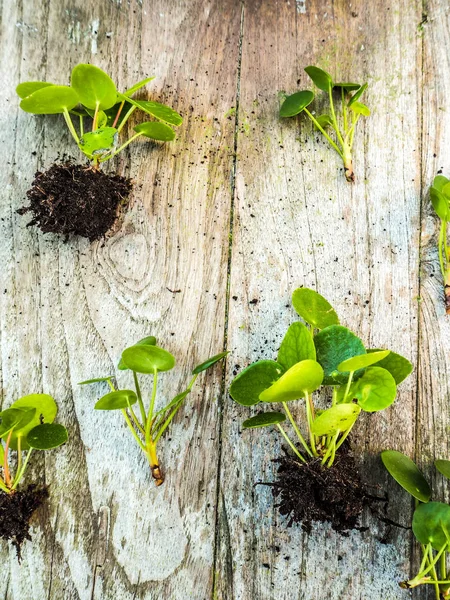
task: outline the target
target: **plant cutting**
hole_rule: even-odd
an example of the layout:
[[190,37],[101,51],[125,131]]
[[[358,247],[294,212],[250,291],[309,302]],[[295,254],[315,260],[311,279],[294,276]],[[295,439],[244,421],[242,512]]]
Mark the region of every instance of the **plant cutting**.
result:
[[[411,459],[400,452],[392,450],[386,450],[380,455],[386,468],[395,481],[413,497],[415,502],[415,509],[412,521],[412,530],[421,548],[422,558],[418,573],[412,578],[400,583],[400,587],[407,589],[415,588],[421,585],[430,585],[434,587],[436,600],[450,598],[450,575],[448,561],[450,550],[450,504],[439,502],[430,502],[432,492],[428,483],[422,473]],[[442,474],[445,478],[450,479],[450,460],[436,460],[434,464],[438,472]]]
[[53,422],[57,413],[57,407],[53,398],[45,394],[32,394],[20,398],[7,409],[0,412],[0,537],[11,541],[16,548],[19,559],[21,544],[26,539],[30,539],[29,522],[33,514],[49,494],[46,486],[39,488],[31,483],[24,489],[19,488],[27,471],[31,455],[36,450],[48,450],[59,447],[67,441],[68,435],[65,426]]
[[[47,172],[38,172],[31,189],[26,193],[31,205],[20,210],[21,214],[31,211],[33,215],[30,225],[38,224],[44,232],[82,235],[92,240],[102,237],[114,222],[119,204],[125,201],[131,190],[131,181],[116,174],[108,175],[100,171],[100,165],[116,156],[131,144],[139,139],[148,139],[160,142],[172,141],[176,136],[173,127],[182,124],[182,117],[171,108],[158,102],[139,99],[132,97],[154,78],[147,78],[137,83],[123,93],[119,92],[113,80],[100,68],[87,64],[79,64],[72,69],[70,86],[35,81],[19,83],[16,92],[21,99],[20,106],[25,112],[35,114],[62,115],[72,138],[89,163],[88,167],[69,163],[52,166]],[[124,138],[125,126],[135,111],[141,111],[153,119],[133,126],[133,135]]]
[[[281,498],[279,505],[282,514],[290,515],[290,523],[300,520],[307,529],[312,521],[330,521],[335,529],[347,529],[355,526],[364,504],[370,498],[364,491],[352,456],[346,446],[349,435],[362,412],[373,413],[387,408],[394,402],[398,386],[412,371],[412,364],[399,354],[385,349],[367,349],[361,340],[347,328],[341,325],[335,311],[328,301],[315,291],[307,288],[298,288],[292,295],[293,307],[304,321],[294,322],[288,329],[279,349],[277,360],[260,360],[250,365],[235,377],[230,386],[230,395],[238,403],[244,406],[275,404],[278,410],[261,412],[242,422],[244,429],[275,427],[286,443],[289,453],[279,459],[278,481],[272,484],[276,496]],[[299,402],[304,416],[301,422],[296,419],[290,406],[292,402]],[[327,408],[322,408],[324,398],[332,395]],[[323,390],[320,401],[318,397],[319,390]]]
[[[304,69],[317,88],[326,93],[329,103],[329,112],[316,116],[307,109],[315,98],[315,92],[310,90],[302,90],[286,97],[279,112],[281,117],[293,117],[303,113],[307,115],[317,129],[340,156],[344,164],[345,176],[348,182],[353,182],[355,178],[353,167],[352,152],[356,127],[361,116],[370,117],[370,109],[359,100],[367,88],[368,84],[346,83],[335,83],[329,73],[315,66],[309,66]],[[341,112],[337,112],[334,102],[335,97],[339,97]]]
[[[164,481],[164,476],[158,460],[157,445],[190,393],[198,376],[224,358],[229,352],[222,352],[197,365],[192,372],[192,377],[186,388],[175,396],[161,408],[157,407],[157,390],[159,373],[171,370],[175,365],[175,357],[166,350],[156,346],[156,338],[149,335],[123,351],[117,369],[131,371],[135,390],[116,388],[113,375],[84,381],[80,385],[91,384],[101,382],[108,384],[110,392],[100,398],[95,405],[95,409],[108,411],[115,410],[120,410],[130,431],[136,442],[147,458],[155,484],[159,487]],[[151,395],[147,407],[142,394],[138,376],[142,374],[153,376]],[[137,403],[139,415],[133,408]]]
[[444,283],[445,301],[446,314],[450,314],[450,252],[447,240],[447,225],[450,220],[450,180],[441,175],[437,175],[434,179],[433,184],[430,190],[430,196],[433,207],[437,215],[441,221],[438,244],[439,262]]

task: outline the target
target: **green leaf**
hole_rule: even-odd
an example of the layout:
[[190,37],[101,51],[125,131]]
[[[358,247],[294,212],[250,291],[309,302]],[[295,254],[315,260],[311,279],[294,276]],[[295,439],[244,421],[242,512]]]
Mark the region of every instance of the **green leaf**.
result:
[[0,412],[0,438],[2,437],[6,438],[12,429],[17,431],[26,426],[34,417],[36,410],[35,408],[26,409],[10,408]]
[[206,370],[221,360],[229,354],[229,351],[224,351],[210,358],[198,365],[193,369],[192,374],[198,374]]
[[175,365],[175,359],[172,354],[165,350],[156,346],[150,345],[135,345],[124,350],[122,354],[122,359],[125,365],[130,369],[139,373],[149,374],[155,371],[167,371],[172,369]]
[[[317,117],[316,120],[321,127],[323,128],[321,129],[325,129],[328,127],[333,126],[333,123],[331,118],[328,114],[324,114]],[[314,122],[314,126],[317,130],[318,128]]]
[[134,100],[133,103],[139,107],[143,111],[166,123],[171,125],[178,126],[182,124],[183,120],[182,116],[171,108],[163,104],[157,102],[151,101]]
[[298,322],[294,322],[288,329],[282,342],[278,353],[277,362],[283,366],[286,370],[301,361],[309,359],[316,360],[316,351],[312,335],[308,328],[302,323]]
[[21,436],[21,448],[24,450],[29,448],[26,438],[29,432],[38,425],[44,423],[52,423],[56,417],[57,411],[57,406],[54,399],[50,395],[44,394],[30,394],[19,399],[12,404],[10,408],[31,409],[35,409],[35,413],[32,419],[23,427],[18,430],[13,431],[10,443],[10,447],[14,450],[17,450],[17,438]]
[[278,380],[284,372],[284,368],[279,363],[269,360],[261,360],[250,365],[235,377],[231,384],[229,392],[231,397],[240,404],[246,406],[250,406],[258,403],[260,393],[271,386],[274,382]]
[[266,402],[286,402],[302,398],[307,394],[310,394],[320,387],[324,375],[322,367],[314,360],[303,360],[293,366],[287,371],[269,388],[260,393],[259,400]]
[[106,382],[111,381],[111,380],[114,376],[115,375],[110,375],[112,376],[97,378],[95,378],[83,381],[78,383],[78,385],[86,385],[95,383],[100,382]]
[[[148,336],[144,338],[135,343],[134,346],[138,346],[142,345],[145,346],[147,345],[156,346],[157,341],[155,336]],[[118,369],[121,370],[128,370],[128,368],[125,364],[121,358],[118,365]]]
[[252,428],[257,428],[274,425],[283,422],[286,418],[284,414],[280,412],[268,412],[264,413],[261,413],[243,422],[243,428],[247,429]]
[[118,391],[113,391],[105,395],[98,400],[94,407],[97,410],[112,410],[125,409],[137,402],[137,396],[135,392],[131,390],[116,390]]
[[117,134],[118,132],[116,128],[108,127],[104,127],[91,132],[85,133],[81,139],[79,146],[83,153],[89,157],[106,155],[111,152],[117,140]]
[[74,89],[67,86],[62,86],[50,85],[39,89],[23,99],[20,104],[20,108],[26,112],[34,114],[57,114],[62,113],[66,110],[71,110],[78,104],[79,100],[78,96]]
[[426,480],[421,472],[416,465],[411,459],[400,452],[393,450],[386,450],[381,453],[381,458],[384,465],[390,474],[395,480],[402,487],[415,498],[424,503],[428,502],[431,496],[431,490]]
[[434,464],[437,470],[448,479],[450,479],[450,462],[449,460],[437,459],[439,460],[435,460]]
[[79,64],[72,69],[71,80],[71,85],[77,93],[80,101],[86,108],[104,110],[111,108],[117,101],[117,92],[115,84],[107,74],[102,70],[95,66],[87,64]]
[[28,82],[24,82],[19,84],[16,88],[16,92],[19,97],[23,99],[32,94],[36,91],[53,85],[52,83],[33,81]]
[[430,502],[425,504],[421,504],[415,511],[413,516],[412,527],[414,535],[420,543],[426,545],[430,543],[435,550],[439,550],[444,546],[448,546],[448,541],[444,529],[445,529],[448,535],[450,532],[450,505],[439,502]]
[[347,106],[351,107],[362,95],[367,88],[369,83],[365,83],[356,91],[350,99]]
[[433,183],[433,187],[436,189],[440,192],[442,192],[443,188],[449,183],[449,179],[442,175],[438,175],[434,178]]
[[356,370],[365,368],[377,363],[389,355],[390,351],[388,350],[379,350],[379,351],[361,355],[353,357],[344,361],[337,366],[338,370],[342,372],[356,371]]
[[131,96],[140,89],[144,86],[151,81],[155,79],[154,75],[153,77],[150,77],[146,78],[139,82],[135,84],[130,88],[126,90],[123,94],[125,96]]
[[434,209],[437,214],[441,220],[446,221],[450,220],[450,216],[449,203],[443,193],[432,187],[430,190],[430,199]]
[[173,129],[166,124],[152,121],[142,123],[134,127],[134,131],[143,135],[146,137],[159,141],[172,141],[175,137],[175,133]]
[[313,422],[311,430],[316,436],[335,435],[338,431],[343,432],[347,431],[356,421],[361,411],[360,406],[353,404],[338,404],[322,412]]
[[360,114],[367,117],[370,116],[371,112],[370,110],[365,104],[355,101],[348,107],[356,114]]
[[450,201],[450,182],[446,184],[445,184],[442,189],[442,193],[447,200],[448,201]]
[[60,446],[67,442],[68,438],[68,434],[66,428],[62,425],[45,423],[35,427],[27,434],[27,443],[32,448],[40,450],[49,450]]
[[339,320],[336,313],[330,303],[322,296],[313,290],[308,288],[298,288],[293,292],[292,299],[293,306],[296,311],[304,320],[315,328],[319,329],[323,329],[331,325],[339,325]]
[[[341,363],[350,358],[367,353],[361,340],[348,329],[339,325],[332,325],[322,330],[314,336],[314,340],[317,356],[317,360],[324,370],[325,375],[323,385],[341,385],[347,382],[349,374],[338,371],[338,367]],[[358,379],[364,372],[359,370],[354,373],[354,380]]]
[[295,116],[302,112],[314,99],[314,93],[308,89],[303,91],[297,92],[291,95],[286,97],[280,109],[280,117],[290,117]]
[[397,387],[393,376],[385,369],[377,366],[367,368],[361,378],[357,381],[352,389],[352,397],[358,399],[358,403],[365,412],[374,412],[382,410],[388,407],[394,402],[397,391]]
[[[389,355],[376,365],[390,372],[396,383],[398,385],[409,376],[413,369],[413,366],[411,362],[402,356],[392,351],[390,351]],[[381,349],[368,349],[367,353],[379,352]]]
[[331,76],[325,71],[317,67],[313,66],[309,66],[305,68],[306,72],[312,80],[315,85],[320,89],[327,92],[333,87],[333,82]]
[[360,84],[356,83],[334,83],[333,88],[335,89],[339,88],[340,89],[344,88],[343,89],[347,92],[358,90],[362,87]]

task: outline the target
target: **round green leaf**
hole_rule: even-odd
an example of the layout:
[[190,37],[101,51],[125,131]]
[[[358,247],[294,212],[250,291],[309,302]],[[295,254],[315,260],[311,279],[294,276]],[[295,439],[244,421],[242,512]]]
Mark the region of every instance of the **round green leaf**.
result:
[[351,107],[362,95],[367,88],[369,83],[365,83],[356,91],[350,99],[347,106]]
[[145,112],[166,123],[171,125],[178,126],[182,124],[183,120],[182,116],[175,111],[171,108],[163,104],[153,101],[149,101],[133,100],[133,103]]
[[57,114],[62,113],[66,110],[68,111],[74,108],[78,104],[79,99],[75,90],[67,86],[50,85],[37,90],[30,95],[26,97],[21,101],[20,106],[25,112],[36,114]]
[[284,421],[286,418],[284,414],[280,412],[268,412],[264,413],[261,413],[243,422],[243,428],[247,429],[250,428],[257,428],[275,425]]
[[[324,114],[317,117],[316,120],[320,126],[324,129],[333,125],[333,124],[332,120],[330,116],[326,114]],[[317,130],[318,128],[317,126],[314,122],[314,126]]]
[[0,437],[6,438],[12,429],[13,430],[18,431],[27,425],[34,417],[36,410],[35,408],[26,409],[12,408],[4,410],[0,414]]
[[362,86],[360,84],[356,83],[334,83],[333,88],[336,89],[343,89],[348,92],[353,91],[359,90]]
[[134,127],[134,130],[148,138],[160,141],[172,141],[175,137],[175,133],[173,129],[169,126],[162,123],[152,121],[142,123]]
[[269,360],[262,360],[252,364],[237,375],[231,383],[229,392],[231,397],[240,404],[246,406],[250,406],[256,404],[260,401],[259,396],[261,392],[268,388],[276,381],[280,378],[284,371],[283,367],[279,363]]
[[259,400],[266,402],[286,402],[298,399],[303,397],[307,394],[314,392],[322,383],[324,373],[322,367],[314,360],[303,360],[293,366],[276,381],[272,386],[260,393]]
[[278,353],[277,362],[283,366],[286,370],[301,361],[309,359],[316,360],[316,351],[312,335],[308,328],[301,322],[294,322],[288,329],[282,342]]
[[338,365],[338,370],[342,372],[356,371],[356,370],[365,368],[377,363],[389,355],[390,351],[388,350],[379,350],[379,351],[361,355],[353,357],[344,361]]
[[450,214],[449,203],[447,199],[442,192],[433,187],[430,190],[430,199],[434,209],[439,218],[444,221],[450,220]]
[[98,129],[95,131],[85,133],[80,140],[79,146],[83,153],[89,157],[100,156],[110,153],[112,151],[117,140],[117,136],[118,132],[116,128],[110,127],[104,127]]
[[206,370],[221,360],[229,354],[229,351],[224,351],[210,358],[198,365],[193,369],[192,374],[198,374]]
[[391,405],[394,401],[396,396],[397,388],[394,378],[387,370],[377,366],[367,368],[365,372],[352,389],[352,397],[358,399],[358,403],[365,412],[374,412],[382,410]]
[[[402,356],[392,351],[391,350],[388,356],[377,363],[378,366],[390,372],[396,383],[398,385],[409,376],[413,369],[411,362]],[[381,349],[368,349],[367,353],[379,352]]]
[[450,182],[449,179],[442,175],[438,175],[434,178],[433,183],[433,187],[439,191],[442,192],[443,188]]
[[[450,505],[439,502],[430,502],[425,504],[421,504],[415,511],[413,516],[412,527],[414,535],[420,543],[426,545],[430,543],[435,550],[439,550],[444,546],[449,544],[448,537],[450,534]],[[444,529],[448,533],[445,535]]]
[[356,114],[360,114],[367,117],[371,114],[370,110],[365,104],[358,102],[354,102],[350,105],[350,109]]
[[95,378],[83,381],[78,383],[78,385],[86,385],[95,383],[100,382],[106,382],[111,381],[111,380],[114,376],[115,375],[111,375],[111,376],[99,378]]
[[16,88],[16,92],[19,97],[23,99],[32,94],[36,91],[43,88],[48,87],[53,85],[53,84],[45,82],[29,81],[31,82],[24,82],[19,84]]
[[428,502],[431,496],[431,490],[427,482],[421,472],[416,465],[411,459],[400,452],[393,450],[386,450],[381,453],[381,458],[384,465],[390,474],[395,480],[402,487],[415,498],[424,503]]
[[146,78],[145,79],[135,84],[130,88],[126,90],[123,94],[125,96],[131,96],[140,89],[155,78],[154,76]]
[[295,116],[302,112],[314,99],[314,93],[308,89],[303,91],[297,92],[291,95],[286,97],[280,109],[280,117],[290,117]]
[[[136,346],[145,345],[143,346],[149,345],[156,346],[157,341],[155,336],[148,336],[133,344]],[[118,369],[121,370],[128,370],[128,368],[125,364],[121,358],[118,365]]]
[[[332,325],[327,327],[315,335],[314,339],[318,361],[324,370],[325,375],[323,385],[341,385],[347,382],[349,374],[338,371],[338,366],[347,359],[364,354],[366,351],[361,340],[348,329],[339,325]],[[362,375],[363,371],[357,370],[352,377],[356,380]]]
[[125,365],[130,369],[136,372],[149,374],[155,371],[167,371],[172,369],[175,365],[175,359],[172,354],[165,350],[156,346],[150,345],[135,345],[124,350],[122,354],[122,359]]
[[80,103],[88,108],[93,109],[105,110],[112,107],[117,101],[117,92],[115,84],[107,74],[102,70],[95,66],[87,64],[79,64],[72,69],[71,80],[71,85],[78,95]]
[[316,86],[323,91],[328,92],[333,86],[333,82],[331,76],[325,71],[317,67],[313,66],[309,66],[304,69]]
[[292,299],[293,306],[296,311],[304,320],[315,328],[322,329],[331,325],[339,325],[339,320],[336,313],[330,303],[322,296],[313,290],[308,288],[298,288],[293,292]]
[[322,412],[313,422],[311,430],[316,436],[335,435],[338,431],[343,432],[347,431],[356,421],[361,411],[360,406],[353,404],[338,404]]
[[105,395],[97,401],[94,407],[97,410],[112,410],[125,409],[137,402],[137,396],[135,392],[131,390],[116,390],[118,391],[113,391]]
[[10,447],[14,450],[17,450],[17,438],[21,436],[21,448],[25,450],[29,448],[26,438],[29,432],[38,425],[44,423],[52,423],[56,417],[57,411],[57,406],[54,400],[50,395],[44,394],[30,394],[19,399],[12,404],[10,408],[31,409],[36,409],[33,418],[23,427],[13,432],[10,443]]
[[450,462],[449,460],[437,459],[439,460],[435,460],[434,464],[437,470],[448,479],[450,479]]
[[67,442],[68,438],[68,434],[66,429],[63,425],[52,423],[53,424],[45,423],[33,428],[27,435],[27,443],[32,448],[40,450],[46,450],[58,447]]

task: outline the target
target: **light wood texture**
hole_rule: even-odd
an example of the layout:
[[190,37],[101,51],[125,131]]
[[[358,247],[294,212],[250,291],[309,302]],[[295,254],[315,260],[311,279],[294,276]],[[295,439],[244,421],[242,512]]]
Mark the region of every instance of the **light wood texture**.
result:
[[[427,189],[438,169],[449,175],[449,10],[445,0],[430,0],[425,11],[418,0],[332,2],[328,0],[177,0],[2,1],[1,101],[0,132],[3,162],[0,174],[0,328],[2,407],[32,390],[52,393],[60,405],[59,420],[69,426],[70,444],[33,461],[30,477],[50,485],[51,497],[32,525],[32,542],[25,542],[20,566],[8,545],[1,543],[1,600],[315,600],[400,599],[408,596],[397,584],[416,564],[408,531],[385,526],[369,513],[363,516],[368,530],[342,537],[326,526],[315,526],[309,536],[298,527],[288,528],[274,507],[270,488],[252,484],[272,480],[281,444],[274,431],[242,432],[241,421],[253,412],[233,404],[225,391],[234,373],[258,358],[273,358],[288,324],[297,317],[290,306],[290,292],[301,284],[314,287],[332,302],[343,321],[371,347],[390,347],[412,359],[417,371],[401,388],[397,403],[385,413],[363,417],[353,437],[363,476],[378,494],[390,493],[389,518],[406,526],[411,522],[411,502],[384,474],[377,453],[388,446],[418,457],[425,466],[436,456],[449,458],[449,320],[445,318],[436,249],[436,222],[429,208]],[[37,78],[66,83],[72,66],[84,60],[107,69],[123,89],[146,75],[158,76],[147,93],[173,106],[186,117],[176,142],[162,147],[133,145],[115,165],[137,181],[129,211],[104,243],[57,239],[26,227],[26,218],[16,215],[35,171],[50,165],[59,152],[77,155],[60,118],[34,117],[21,112],[13,89],[20,81]],[[221,366],[203,377],[162,447],[161,459],[168,475],[164,487],[154,488],[148,467],[118,415],[93,412],[92,407],[101,388],[79,388],[76,382],[112,371],[124,346],[151,332],[178,357],[178,367],[160,379],[163,398],[180,390],[192,365],[226,346],[231,351],[223,383]],[[279,94],[311,86],[303,68],[309,64],[320,65],[342,80],[370,81],[366,100],[374,114],[357,128],[355,151],[356,184],[346,184],[339,159],[305,119],[279,121]],[[437,495],[443,493],[442,479],[434,478]],[[417,590],[414,599],[428,599],[427,590]]]

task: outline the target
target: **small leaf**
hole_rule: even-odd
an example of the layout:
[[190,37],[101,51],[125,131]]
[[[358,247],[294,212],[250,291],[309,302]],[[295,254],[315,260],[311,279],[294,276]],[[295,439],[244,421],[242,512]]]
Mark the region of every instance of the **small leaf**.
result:
[[431,496],[431,490],[426,480],[421,472],[416,465],[411,459],[400,452],[393,450],[386,450],[381,453],[381,458],[384,465],[390,474],[395,480],[402,487],[415,498],[424,503],[428,502]]
[[435,460],[434,464],[437,470],[448,479],[450,479],[450,462],[449,460],[437,459],[439,460]]
[[140,89],[144,86],[151,81],[155,79],[154,75],[153,77],[149,77],[135,84],[130,88],[126,90],[123,94],[125,96],[131,96]]
[[149,374],[155,371],[167,371],[172,369],[175,365],[175,359],[172,354],[165,350],[156,346],[150,345],[135,345],[124,350],[122,354],[122,360],[127,367],[135,372]]
[[57,114],[62,113],[66,110],[71,110],[78,104],[79,100],[76,91],[67,86],[61,86],[51,85],[38,90],[23,99],[20,104],[20,108],[26,112],[34,114]]
[[[148,336],[133,344],[136,346],[145,345],[143,346],[150,345],[155,346],[157,342],[156,337],[152,336]],[[118,369],[121,370],[128,370],[128,368],[125,364],[121,358],[118,365]]]
[[311,430],[316,436],[335,435],[338,431],[343,432],[347,431],[356,421],[361,411],[360,407],[354,404],[338,404],[322,412],[313,422]]
[[62,425],[45,423],[35,427],[27,434],[27,443],[32,448],[40,450],[49,450],[60,446],[67,442],[68,438],[68,434],[66,428]]
[[[324,129],[333,125],[332,120],[330,116],[326,114],[324,114],[317,117],[316,120],[320,126]],[[314,124],[315,128],[318,129],[315,123]]]
[[439,550],[443,547],[449,545],[447,537],[444,531],[444,527],[448,535],[450,532],[450,505],[439,502],[430,502],[425,504],[421,504],[415,511],[413,516],[412,527],[414,535],[420,543],[426,545],[430,543],[435,550]]
[[116,390],[118,391],[113,391],[105,395],[98,400],[94,407],[97,410],[112,410],[125,409],[137,402],[137,396],[135,392],[131,390]]
[[268,412],[264,413],[261,413],[243,422],[243,428],[247,429],[252,428],[257,428],[275,425],[284,421],[286,418],[284,414],[280,412]]
[[430,190],[430,196],[431,202],[436,213],[442,221],[446,221],[450,220],[450,216],[449,203],[443,193],[432,187]]
[[[342,385],[348,381],[349,373],[343,373],[338,371],[338,367],[341,363],[350,358],[367,353],[361,340],[347,328],[339,325],[332,325],[322,330],[314,336],[314,340],[317,356],[317,360],[324,370],[325,375],[323,385]],[[353,376],[354,380],[358,379],[364,372],[358,369]]]
[[250,365],[235,377],[231,384],[229,392],[231,397],[240,404],[246,406],[250,406],[258,403],[260,393],[271,386],[274,382],[280,378],[284,371],[283,367],[275,361],[265,360],[261,360]]
[[314,99],[314,93],[308,89],[303,91],[297,92],[291,95],[286,97],[280,109],[280,117],[290,117],[295,116],[302,112]]
[[104,128],[100,128],[95,131],[85,133],[81,139],[79,144],[81,151],[89,157],[100,156],[110,153],[113,149],[117,140],[117,128],[105,127]]
[[310,394],[320,387],[324,375],[322,367],[314,360],[303,360],[293,366],[285,373],[269,388],[260,393],[259,400],[266,402],[286,402],[302,398],[307,394]]
[[111,380],[114,376],[115,375],[110,375],[112,376],[97,378],[95,378],[83,381],[78,383],[78,385],[86,385],[95,383],[100,382],[106,382],[111,381]]
[[433,183],[433,187],[436,189],[440,192],[442,192],[443,188],[449,183],[449,179],[442,175],[438,175],[434,178]]
[[331,76],[325,71],[317,67],[313,66],[309,66],[304,69],[316,86],[323,91],[328,92],[333,86],[333,82]]
[[34,417],[36,410],[35,408],[26,409],[10,408],[0,412],[0,437],[6,437],[13,429],[17,431],[26,426]]
[[229,354],[229,351],[224,351],[210,358],[198,365],[193,369],[192,374],[198,374],[206,370],[221,360]]
[[311,333],[303,323],[299,322],[295,322],[289,327],[281,344],[278,354],[277,360],[286,370],[293,366],[301,361],[309,359],[316,360],[316,352],[314,342]]
[[397,387],[393,376],[386,370],[377,366],[367,368],[365,372],[352,389],[352,396],[358,400],[358,403],[365,412],[374,412],[382,410],[388,407],[394,402],[397,391]]
[[356,91],[350,99],[347,106],[351,107],[362,95],[367,88],[369,83],[365,83]]
[[357,356],[351,358],[344,361],[337,366],[338,370],[342,372],[356,371],[356,370],[365,368],[377,363],[389,355],[390,351],[388,350],[381,350],[368,354],[364,354]]
[[182,124],[183,120],[182,116],[171,108],[163,104],[157,102],[151,101],[146,101],[138,100],[132,102],[145,112],[166,123],[171,125],[178,126]]
[[[392,351],[390,351],[389,355],[376,365],[390,372],[396,383],[398,385],[409,376],[413,369],[411,362],[402,356]],[[367,353],[379,352],[381,349],[368,349]]]
[[336,313],[330,303],[322,296],[313,290],[308,288],[298,288],[293,292],[292,299],[293,306],[296,311],[304,320],[315,328],[322,329],[331,325],[339,325],[339,320]]
[[24,82],[19,84],[16,88],[16,92],[19,97],[23,99],[40,89],[47,87],[54,85],[53,84],[45,82],[29,81],[31,82]]
[[343,89],[347,92],[359,90],[362,86],[360,84],[356,83],[334,83],[333,88],[335,89],[340,88],[338,89]]
[[175,137],[175,133],[173,129],[166,124],[152,121],[142,123],[134,127],[135,131],[151,139],[159,141],[172,141]]
[[56,417],[57,411],[57,406],[55,401],[50,395],[44,394],[30,394],[19,399],[12,404],[10,408],[31,409],[35,409],[35,413],[32,419],[23,427],[14,431],[11,437],[10,446],[13,450],[17,450],[17,438],[21,436],[21,448],[24,450],[29,448],[26,437],[31,430],[38,425],[44,423],[52,423]]
[[77,92],[80,102],[88,108],[93,109],[105,110],[110,108],[116,104],[117,100],[117,92],[115,84],[107,74],[99,68],[95,66],[87,64],[79,64],[72,69],[71,80],[71,86]]
[[356,114],[360,114],[367,117],[371,115],[370,109],[365,105],[359,102],[355,102],[351,104],[350,109]]

